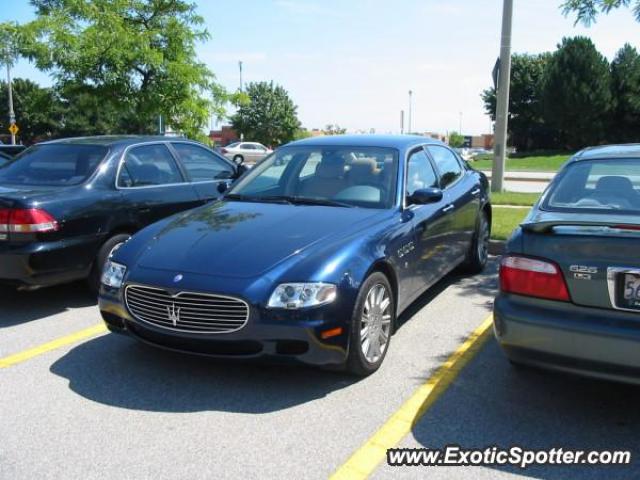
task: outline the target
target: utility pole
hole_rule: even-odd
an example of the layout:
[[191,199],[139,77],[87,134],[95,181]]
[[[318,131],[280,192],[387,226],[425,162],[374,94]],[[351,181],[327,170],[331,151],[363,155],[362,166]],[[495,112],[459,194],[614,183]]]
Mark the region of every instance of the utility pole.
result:
[[412,94],[413,94],[412,90],[409,90],[408,95],[409,93],[409,100],[408,121],[408,134],[412,134]]
[[[240,89],[240,93],[244,92],[243,91],[243,81],[242,77],[243,63],[242,61],[239,61],[239,73]],[[243,132],[240,132],[240,140],[243,141],[244,141],[244,136]]]
[[492,169],[491,191],[495,192],[499,192],[503,191],[503,187],[507,145],[507,137],[511,60],[511,44],[512,26],[513,0],[504,0],[503,7],[500,59],[500,65],[497,94],[497,102],[495,132],[494,159]]
[[[12,87],[11,68],[10,63],[8,60],[6,64],[7,72],[8,94],[9,111],[9,115],[10,125],[15,125],[16,121],[13,102],[13,92]],[[12,145],[16,145],[16,137],[12,130],[11,135],[11,141]]]
[[404,110],[401,110],[400,113],[400,133],[403,134],[404,134]]

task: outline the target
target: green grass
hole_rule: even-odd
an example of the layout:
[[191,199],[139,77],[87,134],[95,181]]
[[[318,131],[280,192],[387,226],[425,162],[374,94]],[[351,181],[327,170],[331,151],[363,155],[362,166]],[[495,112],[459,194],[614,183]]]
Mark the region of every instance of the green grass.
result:
[[491,238],[495,240],[505,240],[510,236],[512,232],[522,221],[526,216],[530,209],[526,207],[520,208],[493,207]]
[[541,194],[539,193],[508,192],[504,192],[502,193],[491,193],[491,201],[493,205],[504,205],[525,206],[530,207],[537,201]]
[[[506,171],[529,171],[556,172],[560,167],[570,156],[570,154],[561,154],[563,155],[534,156],[519,158],[508,158],[506,164]],[[493,157],[488,155],[482,155],[477,157],[474,161],[470,162],[473,167],[480,170],[491,170],[492,167]]]

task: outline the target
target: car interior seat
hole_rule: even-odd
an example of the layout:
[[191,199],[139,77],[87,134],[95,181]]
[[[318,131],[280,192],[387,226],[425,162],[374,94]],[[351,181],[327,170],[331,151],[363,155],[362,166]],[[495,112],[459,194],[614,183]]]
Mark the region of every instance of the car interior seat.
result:
[[331,198],[346,187],[347,183],[345,177],[345,160],[340,154],[329,154],[323,157],[316,167],[315,174],[301,185],[299,193],[304,196],[320,198]]

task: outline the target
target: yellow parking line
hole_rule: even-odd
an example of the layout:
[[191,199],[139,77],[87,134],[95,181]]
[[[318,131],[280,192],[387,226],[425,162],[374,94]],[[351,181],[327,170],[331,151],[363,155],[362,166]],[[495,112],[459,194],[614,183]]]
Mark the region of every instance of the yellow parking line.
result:
[[374,435],[351,456],[330,478],[334,480],[341,479],[366,479],[385,458],[387,450],[396,447],[425,413],[446,390],[464,367],[477,353],[488,338],[493,317],[489,316],[424,384],[398,409]]
[[80,341],[106,332],[107,330],[104,324],[99,324],[43,344],[38,346],[0,359],[0,369],[9,367],[23,362],[32,358],[48,352]]

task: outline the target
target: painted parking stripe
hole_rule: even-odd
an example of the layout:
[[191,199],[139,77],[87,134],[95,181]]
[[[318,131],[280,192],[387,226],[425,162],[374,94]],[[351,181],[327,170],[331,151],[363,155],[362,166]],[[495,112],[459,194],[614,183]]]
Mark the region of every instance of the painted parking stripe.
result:
[[43,344],[38,346],[0,359],[0,369],[9,367],[26,361],[32,358],[68,345],[105,333],[107,330],[104,324],[99,324],[74,333]]
[[414,394],[391,416],[381,428],[348,459],[330,478],[334,480],[341,479],[366,479],[385,458],[387,450],[396,447],[426,412],[453,382],[463,368],[476,354],[481,348],[489,337],[493,316],[489,316],[466,340],[426,382],[416,390]]

